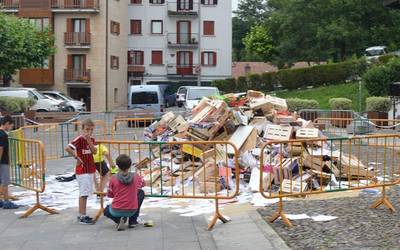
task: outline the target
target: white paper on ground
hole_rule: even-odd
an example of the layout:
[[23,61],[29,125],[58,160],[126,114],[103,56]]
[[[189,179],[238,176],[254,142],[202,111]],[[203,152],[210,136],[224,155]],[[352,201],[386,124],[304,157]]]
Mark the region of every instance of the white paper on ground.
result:
[[317,215],[319,216],[313,216],[310,218],[314,221],[319,222],[329,221],[339,218],[335,216]]
[[286,214],[286,217],[290,220],[296,220],[307,219],[312,218],[306,214]]
[[267,198],[262,197],[261,193],[254,193],[252,198],[251,203],[252,204],[257,207],[263,207],[269,205],[275,204],[275,203],[279,202],[279,198],[269,199],[265,199]]

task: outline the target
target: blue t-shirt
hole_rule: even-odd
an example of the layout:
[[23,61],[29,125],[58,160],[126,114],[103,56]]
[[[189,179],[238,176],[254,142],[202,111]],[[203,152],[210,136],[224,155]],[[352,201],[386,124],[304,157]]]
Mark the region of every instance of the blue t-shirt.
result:
[[9,148],[8,135],[5,131],[0,129],[0,147],[4,148],[3,149],[3,152],[0,160],[0,164],[9,164]]

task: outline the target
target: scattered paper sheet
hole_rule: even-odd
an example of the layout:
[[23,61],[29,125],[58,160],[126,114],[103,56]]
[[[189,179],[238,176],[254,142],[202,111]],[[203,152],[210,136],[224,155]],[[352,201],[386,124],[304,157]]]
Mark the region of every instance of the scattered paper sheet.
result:
[[318,222],[330,221],[339,218],[335,216],[317,215],[319,216],[315,216],[311,217],[312,220]]

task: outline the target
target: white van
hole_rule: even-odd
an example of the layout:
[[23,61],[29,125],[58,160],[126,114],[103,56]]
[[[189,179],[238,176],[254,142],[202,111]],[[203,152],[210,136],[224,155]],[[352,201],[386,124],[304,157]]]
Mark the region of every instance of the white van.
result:
[[0,96],[10,97],[29,98],[33,98],[36,102],[36,104],[29,109],[34,110],[38,112],[57,111],[61,111],[61,109],[59,103],[50,99],[46,97],[40,93],[34,88],[0,88]]
[[187,109],[193,109],[200,101],[203,97],[208,97],[218,95],[220,94],[218,88],[214,87],[187,87],[187,91],[184,102],[184,107]]
[[365,54],[367,59],[367,61],[372,61],[378,59],[379,57],[384,55],[388,53],[387,48],[386,46],[373,46],[375,47],[370,47],[365,50]]
[[128,99],[128,109],[134,110],[140,113],[157,113],[165,111],[164,103],[164,99],[163,88],[159,85],[135,85],[130,87]]

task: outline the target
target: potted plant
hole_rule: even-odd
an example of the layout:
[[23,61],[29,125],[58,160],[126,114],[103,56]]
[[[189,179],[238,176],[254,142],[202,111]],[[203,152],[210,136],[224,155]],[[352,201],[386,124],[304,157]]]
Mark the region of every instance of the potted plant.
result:
[[332,125],[341,128],[346,128],[352,121],[353,116],[351,115],[353,114],[352,107],[352,100],[345,98],[333,98],[329,100],[329,102],[330,106],[332,111],[331,110]]
[[367,117],[374,123],[379,126],[386,126],[388,125],[387,121],[382,121],[383,119],[387,120],[388,118],[388,112],[390,111],[391,107],[391,101],[389,98],[385,97],[368,97],[366,100]]
[[196,38],[194,36],[191,40],[192,45],[193,44],[197,44]]

